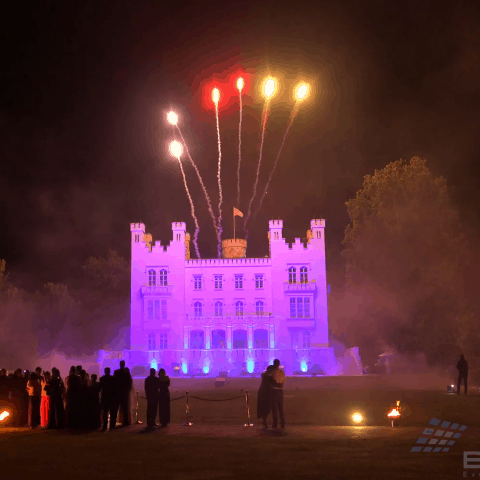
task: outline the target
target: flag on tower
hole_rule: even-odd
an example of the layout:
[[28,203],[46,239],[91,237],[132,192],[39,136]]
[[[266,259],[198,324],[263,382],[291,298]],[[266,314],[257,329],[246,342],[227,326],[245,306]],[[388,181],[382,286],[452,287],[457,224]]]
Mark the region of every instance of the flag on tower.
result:
[[233,214],[234,218],[236,216],[242,217],[244,216],[242,212],[236,208],[234,206],[233,210]]

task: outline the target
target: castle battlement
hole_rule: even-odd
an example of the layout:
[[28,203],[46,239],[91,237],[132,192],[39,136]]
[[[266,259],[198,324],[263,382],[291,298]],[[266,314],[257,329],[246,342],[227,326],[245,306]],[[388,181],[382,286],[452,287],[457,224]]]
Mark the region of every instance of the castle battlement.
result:
[[141,230],[139,231],[145,232],[145,224],[143,223],[131,223],[130,226],[130,231]]
[[263,265],[267,266],[271,265],[271,258],[228,258],[226,259],[191,259],[186,261],[185,264],[186,267],[193,266],[217,266],[240,265]]
[[275,228],[283,228],[283,220],[270,220],[269,223],[269,227],[270,229]]

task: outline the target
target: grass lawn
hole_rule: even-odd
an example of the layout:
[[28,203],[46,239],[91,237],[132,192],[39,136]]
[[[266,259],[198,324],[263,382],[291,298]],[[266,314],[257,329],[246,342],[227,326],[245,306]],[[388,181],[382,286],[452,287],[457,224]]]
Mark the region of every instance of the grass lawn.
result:
[[[132,426],[113,432],[80,433],[0,429],[0,479],[19,479],[35,477],[66,480],[95,478],[176,479],[254,478],[271,479],[283,478],[300,479],[447,479],[464,478],[463,450],[480,451],[480,420],[478,391],[466,397],[446,394],[441,386],[429,385],[427,381],[414,385],[411,380],[374,377],[319,379],[289,378],[285,396],[287,427],[285,432],[242,427],[246,419],[243,399],[226,402],[203,402],[192,398],[190,406],[192,427],[181,427],[186,415],[184,400],[172,403],[172,426],[148,432],[142,426]],[[252,420],[256,423],[255,413],[256,391],[260,379],[231,380],[230,384],[217,390],[212,385],[212,379],[190,380],[172,378],[171,398],[183,394],[187,388],[192,395],[208,398],[224,398],[241,394],[248,388],[251,392]],[[467,430],[446,453],[411,453],[410,450],[431,418],[466,424]],[[399,399],[408,407],[406,416],[397,428],[391,429],[384,417],[385,409]],[[353,428],[350,413],[360,411],[366,418],[365,426]],[[140,416],[143,421],[145,404],[140,402]],[[466,470],[469,479],[474,470]]]

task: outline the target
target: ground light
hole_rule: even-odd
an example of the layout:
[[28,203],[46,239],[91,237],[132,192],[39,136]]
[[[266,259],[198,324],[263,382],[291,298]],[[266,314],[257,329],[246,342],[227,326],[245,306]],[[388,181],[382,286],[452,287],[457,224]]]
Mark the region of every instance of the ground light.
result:
[[456,393],[456,389],[455,385],[448,385],[447,388],[447,393]]
[[358,423],[362,422],[363,418],[363,416],[359,413],[354,413],[352,417],[354,422]]

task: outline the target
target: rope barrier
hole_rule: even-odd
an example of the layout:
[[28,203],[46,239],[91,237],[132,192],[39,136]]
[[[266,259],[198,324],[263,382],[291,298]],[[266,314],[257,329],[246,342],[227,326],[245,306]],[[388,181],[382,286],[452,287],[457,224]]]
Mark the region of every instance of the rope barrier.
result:
[[230,398],[224,399],[209,399],[193,396],[191,394],[190,398],[192,398],[205,401],[227,401],[239,399],[244,397],[244,395],[242,395]]
[[[241,398],[245,398],[247,421],[243,426],[250,427],[255,425],[251,423],[249,403],[249,394],[247,389],[244,396],[243,394],[238,396],[233,397],[224,399],[211,399],[199,397],[191,395],[186,390],[186,394],[176,398],[170,400],[170,402],[176,401],[181,399],[186,398],[186,422],[181,425],[186,426],[190,426],[194,425],[190,422],[189,411],[189,398],[197,399],[201,401],[218,402],[229,401],[236,400]],[[147,397],[139,396],[137,391],[136,413],[137,423],[142,423],[138,421],[138,398],[146,399]]]

